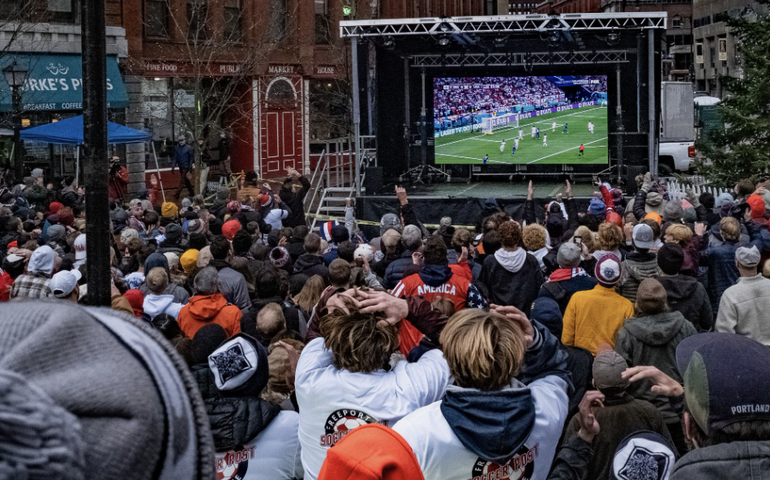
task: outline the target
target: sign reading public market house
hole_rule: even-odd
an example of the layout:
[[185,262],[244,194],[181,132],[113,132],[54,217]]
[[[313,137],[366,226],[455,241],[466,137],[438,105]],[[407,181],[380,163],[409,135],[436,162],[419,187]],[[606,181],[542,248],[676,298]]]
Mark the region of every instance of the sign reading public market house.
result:
[[[80,55],[58,54],[16,54],[9,52],[0,59],[0,69],[16,60],[17,64],[28,71],[27,79],[21,90],[22,107],[26,111],[77,111],[83,109],[82,59]],[[116,56],[108,56],[106,63],[107,108],[118,109],[128,107],[128,97],[118,66]],[[0,76],[0,111],[12,111],[12,93],[3,76]]]

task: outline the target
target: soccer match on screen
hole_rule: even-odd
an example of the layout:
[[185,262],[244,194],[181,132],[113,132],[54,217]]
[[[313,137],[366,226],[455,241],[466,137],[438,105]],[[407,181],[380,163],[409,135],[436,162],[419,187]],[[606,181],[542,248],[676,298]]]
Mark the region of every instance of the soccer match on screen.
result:
[[606,164],[608,160],[607,101],[607,76],[594,75],[566,76],[478,77],[451,77],[435,78],[433,83],[435,158],[436,164]]

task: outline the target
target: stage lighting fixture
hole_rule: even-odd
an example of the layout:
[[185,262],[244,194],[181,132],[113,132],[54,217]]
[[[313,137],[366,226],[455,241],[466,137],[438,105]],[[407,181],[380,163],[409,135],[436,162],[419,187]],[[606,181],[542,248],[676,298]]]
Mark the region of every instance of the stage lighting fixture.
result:
[[438,45],[444,47],[448,46],[450,42],[450,40],[449,36],[445,35],[442,35],[438,40]]
[[391,50],[395,48],[395,39],[391,36],[389,36],[384,39],[383,43],[383,47],[387,49]]
[[494,39],[493,44],[495,48],[501,48],[505,47],[507,39],[505,36],[499,36]]
[[610,32],[607,36],[607,44],[613,46],[618,44],[620,40],[620,34],[616,32]]
[[559,31],[556,31],[552,32],[548,39],[549,45],[549,46],[554,47],[558,47],[561,42],[561,32]]
[[450,31],[451,29],[451,27],[447,24],[442,22],[439,27],[440,31],[445,33]]

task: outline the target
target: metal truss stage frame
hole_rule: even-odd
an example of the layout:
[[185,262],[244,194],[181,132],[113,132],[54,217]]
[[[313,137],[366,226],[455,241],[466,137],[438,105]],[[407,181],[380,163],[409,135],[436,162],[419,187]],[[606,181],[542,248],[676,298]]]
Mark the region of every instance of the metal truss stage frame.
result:
[[[427,134],[426,77],[447,75],[454,68],[459,76],[465,72],[506,72],[505,66],[529,75],[535,67],[542,71],[581,68],[585,71],[595,65],[612,75],[615,91],[607,91],[612,109],[609,115],[616,126],[612,133],[616,139],[615,162],[619,178],[624,170],[623,144],[627,136],[638,138],[634,148],[644,145],[649,170],[655,172],[658,167],[658,130],[657,125],[659,80],[656,76],[660,52],[660,35],[667,27],[667,12],[640,12],[636,13],[600,13],[580,14],[388,19],[340,21],[340,36],[351,41],[353,108],[353,124],[356,153],[356,194],[361,195],[361,157],[358,153],[361,133],[362,97],[366,101],[369,134],[372,134],[374,94],[367,90],[382,80],[365,79],[366,88],[361,88],[360,74],[378,77],[382,74],[369,64],[381,54],[402,63],[405,101],[400,108],[404,115],[404,129],[416,126],[420,132],[412,145],[420,145],[421,166],[417,180],[421,180],[422,172],[429,171],[426,158],[429,140]],[[634,72],[636,83],[635,95],[629,92],[628,74]],[[410,96],[421,94],[421,105],[411,103]],[[409,151],[407,147],[407,171],[413,171]],[[398,101],[391,96],[386,99],[389,108]],[[398,78],[391,76],[388,81],[392,84]],[[646,111],[646,119],[642,120],[641,111]],[[396,95],[396,86],[388,85]],[[364,68],[359,68],[359,62],[365,62]],[[358,52],[362,46],[369,51]],[[398,137],[390,134],[391,142]],[[378,137],[378,149],[382,145]],[[621,82],[626,91],[622,93]]]

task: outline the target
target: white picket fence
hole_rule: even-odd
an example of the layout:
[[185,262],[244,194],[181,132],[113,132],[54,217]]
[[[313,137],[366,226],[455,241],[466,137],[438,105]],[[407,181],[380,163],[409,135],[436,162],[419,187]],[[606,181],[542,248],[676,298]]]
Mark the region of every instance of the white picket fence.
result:
[[688,189],[693,191],[696,197],[705,192],[711,193],[715,198],[722,194],[731,191],[727,188],[720,188],[709,185],[709,183],[703,176],[691,176],[681,181],[677,178],[667,177],[668,192],[670,200],[681,200],[685,198]]

